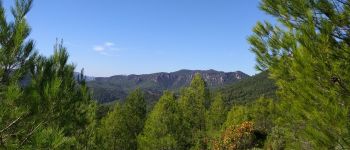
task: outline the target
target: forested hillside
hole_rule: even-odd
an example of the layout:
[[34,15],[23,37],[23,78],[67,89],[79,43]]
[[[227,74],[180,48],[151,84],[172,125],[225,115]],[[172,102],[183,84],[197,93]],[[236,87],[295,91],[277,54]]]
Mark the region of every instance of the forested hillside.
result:
[[119,75],[108,77],[96,77],[86,83],[90,87],[93,92],[94,97],[98,102],[103,103],[124,100],[129,93],[134,89],[139,88],[143,90],[147,96],[151,98],[153,97],[157,99],[159,98],[164,90],[169,90],[177,92],[183,87],[188,86],[194,75],[197,73],[201,74],[207,83],[209,88],[217,88],[226,85],[234,83],[242,79],[249,77],[250,76],[240,71],[234,72],[224,72],[212,70],[179,70],[179,71],[168,73],[159,73],[139,75]]
[[[212,70],[203,73],[199,71],[184,76],[180,75],[161,74],[146,76],[151,80],[145,80],[139,76],[114,77],[116,81],[105,79],[90,79],[96,81],[106,81],[108,88],[124,88],[113,85],[113,82],[123,83],[128,92],[124,102],[116,101],[107,105],[98,104],[93,97],[84,77],[83,71],[76,76],[75,65],[68,63],[69,55],[63,43],[58,41],[55,45],[51,56],[40,55],[37,51],[33,40],[28,38],[31,30],[26,17],[33,5],[33,0],[16,0],[11,11],[13,18],[7,18],[4,7],[0,4],[0,149],[55,149],[158,150],[189,150],[282,149],[350,149],[350,121],[349,115],[350,83],[350,0],[260,0],[260,9],[275,18],[278,23],[274,25],[268,22],[257,22],[248,41],[251,45],[251,50],[256,56],[256,68],[262,72],[249,78],[239,72],[227,75],[228,79],[222,78],[223,71],[211,77]],[[148,106],[149,99],[140,85],[147,87],[154,86],[156,90],[170,89],[161,92],[161,97],[155,101],[153,107]],[[132,78],[132,84],[123,82],[120,78]],[[235,82],[225,86],[225,80]],[[182,70],[176,74],[183,74]]]
[[[227,106],[231,106],[234,104],[243,104],[252,102],[261,97],[270,98],[276,99],[275,90],[276,92],[277,88],[273,80],[268,78],[268,72],[262,72],[250,77],[246,76],[244,78],[238,79],[234,81],[228,82],[224,82],[222,86],[208,86],[213,94],[217,93],[221,93],[225,103]],[[114,84],[109,84],[111,89],[105,88],[100,89],[96,88],[96,82],[89,81],[87,85],[96,90],[93,93],[98,100],[98,96],[108,97],[112,94],[118,95],[120,89],[125,89],[127,85],[120,84],[117,86]],[[148,105],[153,106],[158,100],[161,96],[164,90],[158,90],[144,89],[140,88],[144,93]],[[172,91],[177,96],[180,94],[181,88],[188,86],[186,84],[180,87],[166,89],[164,86],[164,89]],[[118,81],[123,82],[128,82],[126,78],[123,78]],[[112,104],[117,101],[108,101],[104,104]],[[132,86],[134,87],[129,89],[136,89],[138,86]],[[124,97],[120,97],[120,100],[124,100]],[[100,86],[103,86],[108,83],[106,82]],[[126,92],[121,95],[127,95],[128,93]],[[143,79],[147,81],[149,79]],[[97,91],[97,89],[102,91]]]
[[268,72],[266,71],[261,73],[260,73],[250,77],[243,79],[238,82],[219,88],[221,89],[215,90],[223,94],[222,95],[226,105],[231,106],[234,104],[241,104],[250,103],[262,97],[276,99],[276,95],[275,93],[277,89],[277,85],[276,87],[274,80],[268,78]]

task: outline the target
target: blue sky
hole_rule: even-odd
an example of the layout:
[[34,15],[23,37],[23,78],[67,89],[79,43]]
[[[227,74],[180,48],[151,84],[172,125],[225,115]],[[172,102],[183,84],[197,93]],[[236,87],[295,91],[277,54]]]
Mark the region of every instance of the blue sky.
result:
[[[239,70],[251,75],[256,73],[254,68],[255,62],[254,54],[249,51],[249,46],[247,39],[257,21],[272,20],[266,14],[258,9],[259,0],[97,0],[34,0],[33,7],[27,18],[32,28],[31,38],[35,40],[38,51],[42,54],[48,56],[52,54],[56,38],[62,39],[70,54],[70,61],[77,65],[77,69],[85,68],[85,74],[95,76],[109,76],[119,74],[141,74],[159,72],[170,72],[182,69],[213,69],[223,71],[234,71]],[[14,0],[4,0],[5,7],[9,8]]]

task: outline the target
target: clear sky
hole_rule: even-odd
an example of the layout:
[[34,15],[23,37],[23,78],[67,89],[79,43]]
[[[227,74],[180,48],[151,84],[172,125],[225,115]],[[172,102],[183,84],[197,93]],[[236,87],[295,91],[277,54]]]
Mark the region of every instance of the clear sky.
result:
[[[77,69],[85,68],[85,74],[95,76],[109,76],[119,74],[141,74],[159,72],[170,72],[182,69],[213,69],[223,71],[235,71],[239,70],[252,75],[256,73],[254,68],[255,62],[254,54],[249,51],[249,46],[247,39],[257,21],[272,20],[266,14],[258,9],[259,0],[34,0],[34,5],[27,18],[32,28],[31,38],[35,40],[38,51],[42,54],[48,56],[52,54],[56,38],[62,38],[70,54],[70,61],[77,65]],[[4,5],[8,8],[12,5],[14,0],[4,0]]]

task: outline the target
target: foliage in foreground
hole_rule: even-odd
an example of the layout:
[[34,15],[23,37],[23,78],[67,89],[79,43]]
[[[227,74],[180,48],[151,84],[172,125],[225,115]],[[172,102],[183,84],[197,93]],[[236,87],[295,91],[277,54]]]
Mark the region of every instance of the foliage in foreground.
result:
[[[74,78],[74,65],[67,64],[68,56],[65,48],[60,44],[56,44],[53,56],[48,58],[39,55],[33,51],[34,47],[34,41],[26,39],[30,33],[30,28],[27,23],[25,17],[32,5],[32,0],[17,0],[15,7],[11,10],[14,17],[14,22],[8,22],[5,17],[5,12],[3,7],[0,8],[0,45],[1,43],[0,53],[0,149],[13,149],[17,148],[24,149],[57,148],[81,148],[86,147],[92,144],[89,137],[93,134],[95,105],[82,77],[77,82]],[[23,82],[24,78],[28,78],[27,82]]]
[[346,0],[262,0],[260,8],[277,19],[280,25],[274,26],[267,22],[263,23],[259,22],[254,29],[254,34],[248,39],[252,46],[252,51],[257,55],[257,69],[262,70],[269,70],[271,78],[275,80],[278,87],[279,107],[278,111],[280,115],[275,120],[276,125],[274,128],[268,144],[272,148],[321,149],[325,148],[330,149],[348,149],[350,145],[349,124],[349,112],[350,84],[350,36],[349,32],[350,26],[350,1]]

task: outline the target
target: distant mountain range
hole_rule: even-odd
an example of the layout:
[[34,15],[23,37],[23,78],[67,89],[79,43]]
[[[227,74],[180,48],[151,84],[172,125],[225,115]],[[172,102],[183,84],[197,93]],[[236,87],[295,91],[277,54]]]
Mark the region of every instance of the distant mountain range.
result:
[[137,88],[141,88],[150,99],[158,98],[164,90],[178,91],[182,88],[188,86],[194,75],[197,73],[201,74],[201,75],[207,83],[209,88],[215,88],[220,87],[234,83],[242,79],[248,78],[250,76],[240,71],[232,72],[225,72],[213,70],[179,70],[179,71],[167,73],[163,72],[159,73],[148,74],[138,75],[117,75],[109,77],[87,77],[87,84],[92,90],[94,94],[94,97],[98,102],[103,103],[109,102],[117,100],[122,100],[133,90]]

